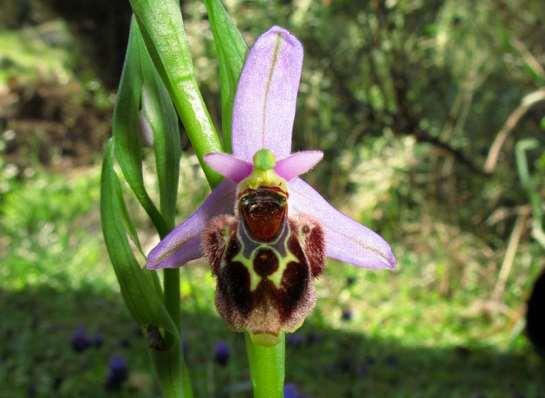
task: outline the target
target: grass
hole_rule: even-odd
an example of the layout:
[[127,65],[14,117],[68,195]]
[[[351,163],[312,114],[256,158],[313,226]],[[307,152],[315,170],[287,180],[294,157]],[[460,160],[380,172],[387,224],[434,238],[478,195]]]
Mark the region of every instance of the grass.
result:
[[[319,303],[313,314],[288,343],[287,381],[295,383],[308,397],[542,397],[545,393],[545,368],[517,329],[530,277],[508,284],[507,311],[489,312],[472,308],[489,296],[490,286],[478,282],[479,271],[467,266],[464,275],[468,282],[455,284],[453,274],[450,289],[444,289],[445,267],[449,269],[448,257],[432,256],[412,250],[401,242],[396,248],[401,264],[400,272],[368,272],[333,262],[329,263],[325,274],[318,282]],[[99,173],[97,166],[67,175],[57,175],[38,170],[33,177],[23,182],[12,181],[0,202],[0,254],[0,310],[2,314],[0,358],[0,397],[35,397],[154,397],[159,395],[147,357],[146,342],[124,308],[103,247],[97,210]],[[182,271],[182,303],[187,356],[197,397],[250,397],[250,387],[242,336],[228,331],[213,307],[214,280],[205,265],[196,262]],[[131,376],[120,392],[108,393],[104,389],[108,360],[114,354],[123,355],[127,360]],[[104,337],[103,345],[77,354],[71,347],[72,334],[82,325],[92,337],[98,333]],[[219,339],[227,341],[233,352],[225,368],[213,362],[213,346]],[[532,261],[525,266],[529,275],[537,274],[538,264]]]
[[19,32],[6,30],[0,30],[0,84],[4,83],[15,75],[18,80],[32,80],[37,75],[44,77],[54,77],[63,82],[67,82],[72,77],[73,57],[74,44],[66,26],[61,22],[56,21],[36,27],[29,27]]

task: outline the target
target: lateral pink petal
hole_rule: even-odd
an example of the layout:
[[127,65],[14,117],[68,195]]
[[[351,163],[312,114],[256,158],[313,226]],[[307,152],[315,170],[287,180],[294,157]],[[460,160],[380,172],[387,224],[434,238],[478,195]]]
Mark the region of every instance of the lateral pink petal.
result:
[[223,153],[210,153],[204,156],[204,159],[209,166],[223,176],[235,182],[239,182],[251,174],[253,168],[252,164],[237,158],[232,155]]
[[287,157],[277,162],[275,169],[278,175],[289,181],[309,171],[323,158],[323,152],[319,151],[303,151],[294,153]]
[[378,234],[360,224],[336,209],[313,188],[301,179],[298,178],[289,183],[290,200],[289,198],[290,212],[308,214],[319,220],[325,232],[326,250],[326,256],[358,266],[368,268],[385,268],[394,269],[397,262],[389,244]]
[[201,238],[202,232],[211,218],[221,214],[232,214],[234,209],[236,184],[229,180],[225,180],[213,190],[201,206],[188,218],[181,224],[175,228],[149,253],[146,268],[150,269],[171,268],[179,267],[189,261],[203,256],[201,249]]
[[296,101],[301,73],[303,57],[303,48],[300,42],[285,29],[275,26],[258,38],[254,45],[249,52],[240,77],[234,102],[232,126],[232,142],[233,154],[240,159],[251,161],[255,152],[262,148],[269,148],[280,159],[288,156],[291,152],[292,130],[296,107]]

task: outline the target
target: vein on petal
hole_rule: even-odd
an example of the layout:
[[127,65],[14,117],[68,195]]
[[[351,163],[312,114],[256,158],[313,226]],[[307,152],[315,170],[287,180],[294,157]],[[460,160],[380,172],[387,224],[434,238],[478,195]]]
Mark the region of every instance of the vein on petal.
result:
[[277,64],[279,56],[281,44],[282,42],[280,33],[276,33],[276,41],[275,46],[273,52],[271,66],[267,76],[264,98],[262,116],[262,127],[261,131],[262,143],[262,148],[265,147],[265,128],[266,122],[269,93],[276,64]]

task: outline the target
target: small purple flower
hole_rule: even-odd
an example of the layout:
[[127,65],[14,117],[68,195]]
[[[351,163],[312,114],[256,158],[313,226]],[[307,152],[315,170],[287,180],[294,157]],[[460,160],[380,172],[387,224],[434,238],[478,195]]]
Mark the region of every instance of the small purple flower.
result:
[[341,314],[341,319],[346,322],[351,321],[353,317],[353,314],[352,310],[346,308],[345,310],[344,308]]
[[313,188],[299,177],[321,161],[323,153],[315,150],[291,153],[291,138],[303,58],[303,47],[295,37],[281,27],[273,27],[257,39],[248,55],[239,80],[233,109],[232,128],[232,154],[212,153],[205,156],[205,162],[226,178],[191,216],[171,232],[149,253],[147,268],[154,269],[178,267],[205,254],[217,279],[216,305],[221,316],[236,330],[247,331],[271,341],[282,331],[292,332],[300,326],[315,304],[314,279],[322,273],[325,256],[366,268],[395,268],[396,260],[387,242],[377,234],[337,210]]
[[108,366],[109,370],[106,379],[105,385],[105,389],[109,391],[116,391],[120,389],[123,383],[127,380],[128,376],[128,368],[126,360],[122,356],[118,355],[113,355],[110,359]]
[[294,348],[298,348],[302,346],[305,342],[305,337],[299,333],[291,333],[286,336],[286,340],[288,345]]
[[284,386],[284,398],[305,398],[305,396],[301,394],[299,390],[296,385],[292,383],[289,383]]
[[365,360],[366,363],[369,367],[374,365],[376,364],[376,360],[374,356],[367,356]]
[[363,378],[363,377],[367,376],[367,375],[369,371],[368,366],[365,364],[361,364],[361,363],[356,366],[355,373],[359,378]]
[[129,337],[123,337],[118,341],[118,345],[121,347],[126,349],[131,347],[131,342]]
[[396,367],[399,363],[399,362],[398,358],[394,355],[389,355],[385,358],[385,362],[387,366],[392,367]]
[[80,353],[86,350],[91,347],[92,343],[91,339],[90,339],[84,326],[79,326],[74,332],[71,339],[71,343],[72,349],[76,352]]
[[95,348],[99,348],[103,345],[104,339],[103,335],[101,333],[97,333],[93,336],[92,343]]
[[321,339],[321,336],[317,334],[314,332],[309,332],[306,337],[306,341],[307,345],[311,346],[317,342]]
[[229,360],[230,356],[230,350],[228,345],[223,341],[220,341],[216,343],[214,350],[214,361],[218,364],[222,366],[226,366]]
[[190,350],[190,345],[188,341],[184,339],[185,340],[182,340],[181,348],[182,352],[183,355],[186,356],[189,354]]

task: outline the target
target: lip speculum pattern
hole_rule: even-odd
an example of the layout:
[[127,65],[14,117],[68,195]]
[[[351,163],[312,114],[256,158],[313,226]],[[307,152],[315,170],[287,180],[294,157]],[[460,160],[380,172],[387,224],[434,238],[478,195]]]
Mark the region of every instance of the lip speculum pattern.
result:
[[282,331],[292,332],[299,327],[316,302],[312,280],[322,272],[324,265],[324,235],[320,224],[313,218],[302,215],[287,218],[287,193],[273,186],[246,190],[239,195],[236,216],[222,215],[211,220],[203,240],[207,255],[217,280],[216,305],[221,316],[236,330],[245,330],[272,341]]

